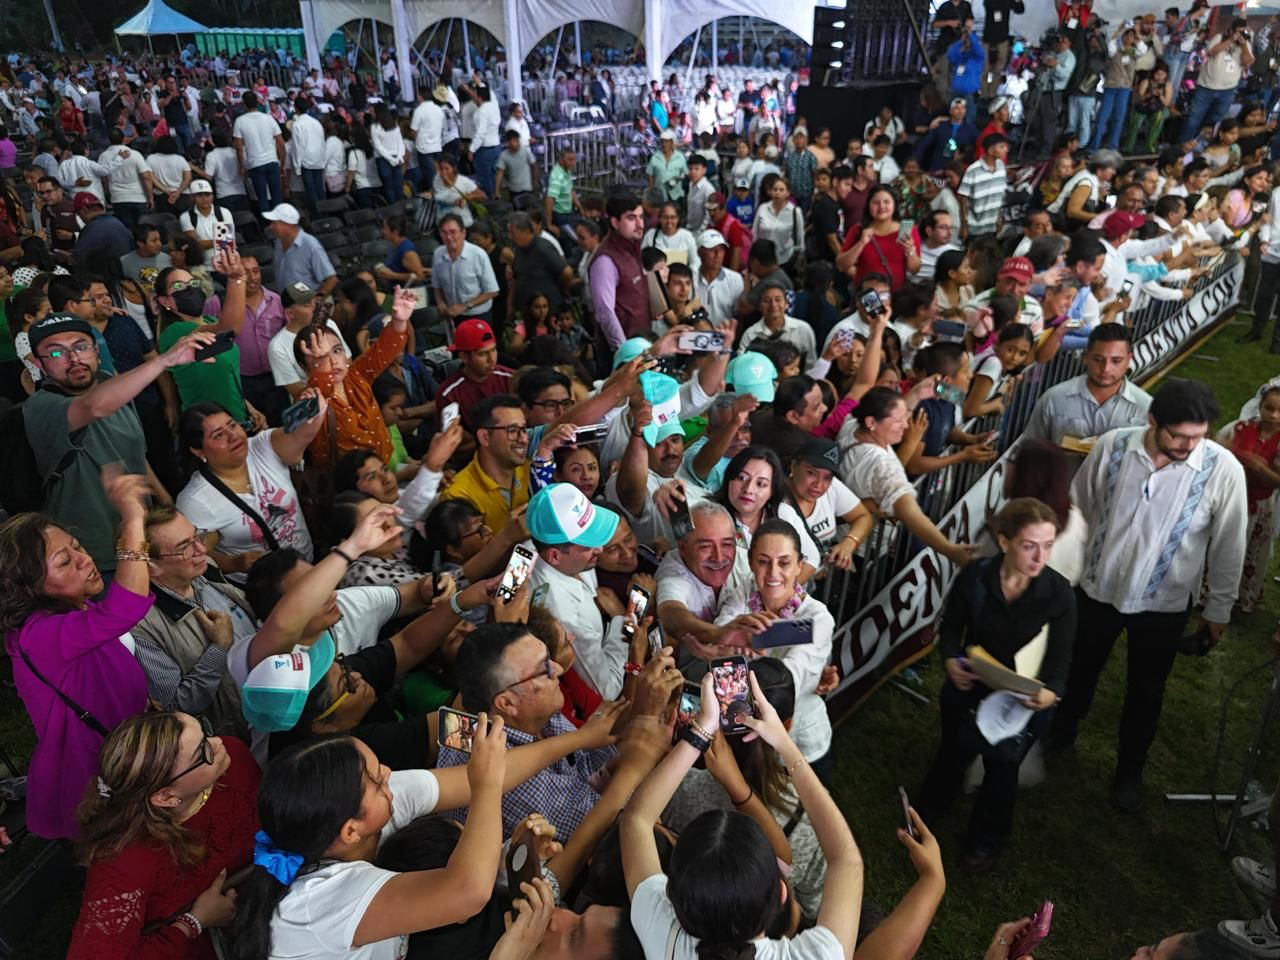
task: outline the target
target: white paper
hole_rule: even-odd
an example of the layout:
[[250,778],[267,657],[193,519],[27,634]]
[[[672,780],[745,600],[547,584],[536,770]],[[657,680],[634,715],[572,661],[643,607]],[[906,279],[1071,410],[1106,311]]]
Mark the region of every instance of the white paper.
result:
[[1019,734],[1026,728],[1034,712],[1026,706],[1024,698],[1009,691],[994,691],[981,701],[976,712],[976,723],[980,732],[990,744],[995,745]]

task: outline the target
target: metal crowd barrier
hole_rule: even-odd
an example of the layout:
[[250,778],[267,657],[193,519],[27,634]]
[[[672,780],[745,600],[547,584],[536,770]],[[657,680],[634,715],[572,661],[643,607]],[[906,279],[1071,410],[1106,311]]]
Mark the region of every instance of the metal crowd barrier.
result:
[[581,193],[607,194],[608,188],[619,182],[622,167],[618,128],[610,123],[556,130],[548,130],[544,141],[546,148],[542,156],[545,183],[553,165],[557,162],[562,150],[572,148],[575,153],[574,186]]
[[[828,568],[814,590],[837,620],[832,652],[842,674],[841,686],[828,698],[828,708],[836,720],[851,711],[881,683],[932,648],[934,623],[941,613],[953,565],[929,551],[896,520],[879,519],[868,536],[856,569],[846,572]],[[1021,435],[1040,396],[1048,389],[1084,372],[1080,350],[1062,350],[1048,363],[1031,365],[1013,391],[1003,412],[971,420],[962,426],[968,433],[999,431],[1002,457],[991,464],[957,463],[915,480],[917,502],[943,533],[956,542],[974,542],[985,527],[986,517],[1003,503],[1003,474],[1009,453]],[[1127,318],[1136,348],[1130,379],[1144,382],[1174,361],[1240,299],[1244,261],[1231,251],[1195,283],[1196,294],[1186,301],[1150,301]]]

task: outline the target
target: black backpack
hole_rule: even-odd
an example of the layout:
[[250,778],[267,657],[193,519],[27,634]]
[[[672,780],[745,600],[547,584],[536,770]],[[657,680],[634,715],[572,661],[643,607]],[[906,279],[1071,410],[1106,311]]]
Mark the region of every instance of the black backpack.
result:
[[24,512],[38,511],[43,509],[50,493],[65,471],[69,468],[79,451],[75,449],[68,450],[53,472],[42,480],[24,424],[23,405],[0,400],[0,450],[5,451],[6,466],[0,473],[0,506],[11,516]]

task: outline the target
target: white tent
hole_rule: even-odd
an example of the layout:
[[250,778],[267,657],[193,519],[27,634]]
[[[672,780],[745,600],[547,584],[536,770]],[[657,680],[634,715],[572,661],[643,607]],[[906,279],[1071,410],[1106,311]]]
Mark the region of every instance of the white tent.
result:
[[[563,26],[588,19],[614,24],[644,40],[649,77],[659,80],[664,62],[687,35],[718,18],[741,15],[756,16],[783,25],[807,43],[812,41],[815,0],[794,0],[788,4],[775,0],[300,0],[301,18],[307,37],[308,65],[318,69],[324,42],[347,21],[370,18],[394,29],[398,67],[402,77],[410,75],[409,49],[416,37],[436,23],[458,17],[485,28],[502,43],[506,51],[509,89],[521,90],[520,66],[530,49],[545,35]],[[412,97],[411,85],[402,83],[402,95]]]
[[204,33],[209,29],[201,24],[167,6],[162,0],[149,0],[147,6],[141,11],[113,31],[118,36],[144,36],[149,37],[169,35]]

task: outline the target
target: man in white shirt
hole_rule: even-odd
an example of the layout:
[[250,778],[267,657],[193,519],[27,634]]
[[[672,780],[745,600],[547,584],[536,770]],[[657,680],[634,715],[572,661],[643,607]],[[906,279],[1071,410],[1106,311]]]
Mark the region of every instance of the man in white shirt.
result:
[[[295,401],[306,387],[307,374],[298,363],[294,351],[294,344],[299,333],[312,323],[317,291],[299,282],[290,285],[282,290],[281,297],[287,319],[286,325],[273,336],[268,346],[268,356],[275,385],[284,388]],[[329,319],[325,325],[336,336],[349,357],[350,353],[345,341],[333,320]]]
[[[140,216],[152,206],[152,196],[153,184],[151,171],[141,155],[125,147],[123,133],[118,127],[113,127],[109,134],[111,145],[99,155],[99,165],[111,170],[108,181],[114,214],[132,230]],[[122,157],[124,162],[116,163],[117,159]]]
[[236,120],[233,127],[233,141],[239,163],[239,173],[242,178],[246,176],[252,181],[259,213],[278,207],[281,201],[281,173],[285,160],[285,146],[279,126],[270,115],[258,112],[258,100],[254,91],[246,91],[241,98],[245,111]]
[[390,50],[384,48],[382,55],[381,73],[383,81],[386,100],[389,104],[393,104],[399,99],[399,87],[398,68]]
[[621,695],[628,652],[628,639],[623,632],[623,616],[606,616],[597,601],[599,590],[595,567],[602,550],[612,537],[620,518],[615,512],[591,503],[576,486],[566,483],[554,483],[538,492],[530,501],[524,518],[538,556],[529,580],[532,592],[541,596],[540,602],[574,636],[575,670],[584,682],[608,701]]
[[510,107],[511,112],[504,126],[504,132],[514,130],[519,134],[521,147],[528,148],[535,140],[531,134],[530,127],[525,114],[524,103],[515,100]]
[[[1248,517],[1244,469],[1232,453],[1207,437],[1220,409],[1208,386],[1195,381],[1170,379],[1151,402],[1147,427],[1122,428],[1106,434],[1094,446],[1072,483],[1072,499],[1089,524],[1084,572],[1077,593],[1078,624],[1067,691],[1059,706],[1047,747],[1060,750],[1072,744],[1093,700],[1096,685],[1119,633],[1127,633],[1127,690],[1121,719],[1112,800],[1121,811],[1134,812],[1143,804],[1142,772],[1157,729],[1165,683],[1181,647],[1202,653],[1221,641],[1236,598],[1244,559]],[[1180,641],[1192,604],[1206,597],[1197,633]]]
[[413,113],[409,126],[415,137],[414,148],[417,155],[418,187],[420,191],[430,190],[435,176],[435,161],[443,150],[443,137],[445,118],[444,112],[437,100],[437,90],[433,90],[430,97],[420,93],[420,101]]
[[103,185],[102,178],[108,177],[133,154],[126,148],[118,152],[109,163],[101,163],[93,161],[87,156],[88,144],[84,138],[76,138],[70,145],[70,155],[59,165],[57,178],[70,193],[90,192],[105,204],[106,197]]
[[189,191],[195,202],[193,207],[183,212],[179,217],[179,229],[189,237],[197,242],[203,250],[209,250],[214,247],[215,235],[215,224],[221,223],[229,226],[234,238],[234,223],[231,213],[226,208],[215,205],[212,185],[206,180],[196,180],[191,184]]
[[739,353],[752,350],[752,344],[758,340],[782,339],[792,344],[801,353],[801,370],[817,359],[814,331],[808,322],[787,315],[786,289],[779,283],[769,280],[760,285],[761,289],[758,303],[762,318],[745,330],[739,342]]
[[475,128],[470,146],[475,166],[475,180],[488,197],[495,196],[496,162],[501,151],[500,140],[501,113],[490,86],[479,85],[475,91],[479,101],[475,114]]
[[734,317],[735,308],[744,289],[744,281],[741,274],[723,267],[728,250],[728,244],[718,230],[708,229],[701,233],[698,240],[700,267],[695,279],[695,293],[707,312],[711,324],[717,328]]
[[911,275],[913,280],[920,282],[935,282],[935,268],[938,257],[948,250],[959,249],[952,241],[952,232],[953,226],[950,214],[943,210],[931,210],[917,225],[921,238],[919,271]]
[[236,152],[232,145],[231,135],[226,130],[218,129],[212,132],[213,149],[206,154],[204,169],[211,177],[215,195],[219,204],[234,212],[249,210],[248,199]]
[[733,520],[727,509],[714,501],[704,500],[690,506],[692,529],[678,542],[677,549],[669,550],[656,571],[657,590],[655,607],[666,635],[681,646],[680,661],[711,658],[722,654],[718,649],[722,628],[715,625],[715,618],[727,585],[733,580],[737,552],[736,533]]
[[325,133],[322,124],[308,113],[311,108],[310,98],[300,94],[295,100],[295,116],[291,124],[291,145],[295,174],[301,177],[310,214],[314,217],[318,215],[317,204],[326,197],[324,179],[325,157]]

